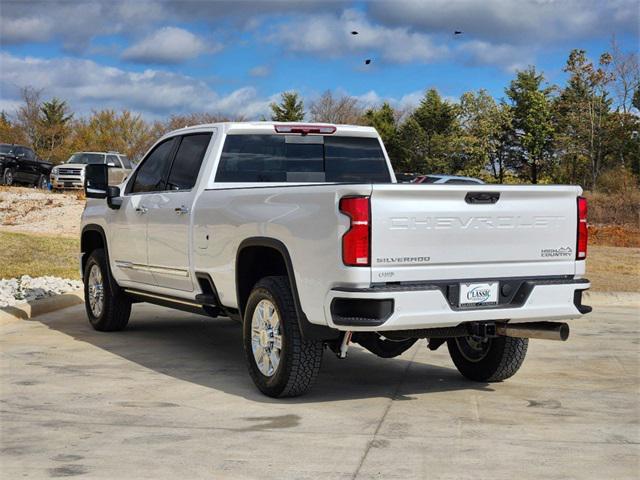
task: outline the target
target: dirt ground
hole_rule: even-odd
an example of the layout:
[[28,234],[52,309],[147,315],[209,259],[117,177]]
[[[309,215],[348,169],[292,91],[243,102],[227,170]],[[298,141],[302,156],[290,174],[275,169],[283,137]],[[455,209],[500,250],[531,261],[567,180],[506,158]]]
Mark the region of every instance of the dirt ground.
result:
[[84,206],[84,201],[81,197],[81,192],[55,193],[31,188],[11,187],[0,187],[0,232],[13,232],[78,238],[80,231],[80,220]]

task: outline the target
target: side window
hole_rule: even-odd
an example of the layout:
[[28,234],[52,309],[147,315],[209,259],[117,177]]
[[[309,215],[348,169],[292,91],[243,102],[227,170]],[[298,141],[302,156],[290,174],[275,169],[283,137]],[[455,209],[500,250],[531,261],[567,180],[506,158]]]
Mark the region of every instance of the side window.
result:
[[15,156],[18,157],[24,156],[25,152],[25,149],[22,147],[17,147],[14,152]]
[[25,157],[26,159],[31,160],[35,160],[36,156],[34,151],[28,148],[26,148],[24,149]]
[[206,150],[211,138],[212,133],[200,133],[198,134],[188,135],[183,137],[174,159],[168,179],[167,190],[189,190],[195,185]]
[[131,169],[132,167],[131,163],[128,158],[127,156],[121,155],[120,154],[120,159],[125,169]]
[[175,141],[175,137],[161,143],[143,160],[142,165],[138,169],[132,184],[131,193],[161,191],[165,190],[165,178],[171,162],[171,155]]
[[106,159],[107,164],[113,164],[115,168],[122,168],[122,166],[117,156],[115,155],[108,155],[107,154]]

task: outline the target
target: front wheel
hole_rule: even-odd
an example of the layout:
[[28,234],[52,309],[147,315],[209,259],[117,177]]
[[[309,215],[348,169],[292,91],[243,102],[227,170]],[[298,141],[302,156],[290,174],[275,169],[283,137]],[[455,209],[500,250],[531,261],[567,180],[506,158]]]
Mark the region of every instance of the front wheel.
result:
[[281,276],[264,277],[254,286],[246,305],[243,323],[243,339],[245,355],[250,375],[255,384],[261,392],[271,397],[290,397],[302,395],[312,387],[320,369],[323,352],[323,342],[303,338],[300,331],[295,307],[287,277]]
[[40,189],[47,190],[48,188],[48,180],[46,176],[45,175],[41,175],[39,178],[36,186]]
[[13,170],[10,168],[6,168],[3,177],[5,185],[10,186],[14,184],[14,177]]
[[89,256],[85,266],[83,279],[84,283],[85,305],[88,318],[93,328],[99,331],[116,331],[124,329],[128,323],[131,310],[131,301],[120,289],[111,278],[104,249],[95,249]]
[[508,337],[485,338],[471,336],[452,338],[447,341],[448,350],[455,365],[461,374],[471,380],[485,382],[496,382],[504,380],[514,375],[519,369],[524,361],[528,346],[528,339]]

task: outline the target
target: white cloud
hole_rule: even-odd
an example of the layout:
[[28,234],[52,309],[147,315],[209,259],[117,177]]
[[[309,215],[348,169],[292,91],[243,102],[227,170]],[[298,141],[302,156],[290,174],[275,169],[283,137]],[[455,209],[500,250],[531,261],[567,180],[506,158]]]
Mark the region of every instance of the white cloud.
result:
[[259,65],[249,70],[249,75],[253,77],[264,77],[270,75],[271,71],[270,67],[266,65]]
[[[355,10],[345,10],[341,16],[323,15],[300,18],[279,26],[268,36],[267,40],[281,44],[286,49],[293,52],[306,53],[327,57],[336,57],[348,54],[357,54],[366,57],[378,57],[384,61],[392,63],[431,62],[444,57],[449,50],[446,46],[436,45],[428,35],[412,32],[403,27],[391,28],[370,23],[362,12]],[[352,35],[350,31],[357,31],[359,35]]]
[[494,44],[487,42],[476,40],[461,44],[458,50],[461,54],[464,61],[469,64],[474,65],[495,65],[502,66],[506,71],[511,72],[524,69],[528,65],[533,63],[533,56],[529,49],[523,46],[516,46],[505,44]]
[[222,48],[219,44],[208,46],[198,37],[189,31],[175,27],[165,27],[160,29],[126,49],[122,54],[122,58],[129,61],[144,63],[169,64],[177,64],[196,57],[206,52],[212,53],[218,51]]
[[425,90],[418,90],[405,94],[400,97],[384,97],[380,95],[374,90],[371,90],[355,97],[363,108],[379,108],[385,101],[393,107],[403,111],[410,111],[416,108],[420,103],[425,94]]
[[117,109],[129,109],[143,114],[149,118],[159,118],[174,114],[197,112],[205,112],[244,116],[248,119],[256,119],[267,113],[271,98],[260,97],[255,88],[243,87],[223,96],[213,90],[204,82],[189,76],[153,69],[136,72],[100,65],[92,61],[69,58],[46,59],[14,56],[7,53],[0,53],[0,89],[3,93],[2,105],[9,107],[18,100],[20,87],[27,84],[43,91],[46,98],[55,96],[68,101],[76,112],[84,115],[94,109],[112,108]]
[[542,43],[559,39],[571,39],[591,37],[598,35],[608,36],[614,33],[638,33],[639,12],[637,0],[461,0],[380,0],[369,4],[369,10],[373,18],[386,25],[401,26],[432,33],[438,32],[452,34],[454,30],[462,30],[464,37],[500,43],[514,44],[531,42]]
[[220,0],[214,1],[192,0],[84,0],[80,1],[60,0],[2,0],[0,20],[0,38],[3,44],[12,44],[34,42],[45,42],[55,39],[62,40],[64,48],[75,52],[84,51],[95,37],[118,33],[127,34],[145,32],[163,23],[181,21],[190,22],[194,21],[214,24],[224,18],[231,18],[233,22],[248,25],[257,25],[258,17],[296,13],[310,13],[315,11],[334,12],[342,9],[347,2],[343,0],[309,0],[294,2],[287,0]]

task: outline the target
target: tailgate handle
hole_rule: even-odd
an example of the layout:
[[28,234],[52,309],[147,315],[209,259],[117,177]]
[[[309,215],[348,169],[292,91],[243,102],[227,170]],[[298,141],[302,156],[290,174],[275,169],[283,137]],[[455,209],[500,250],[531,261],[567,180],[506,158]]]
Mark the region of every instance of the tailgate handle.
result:
[[466,203],[471,204],[496,204],[500,197],[500,192],[468,192],[465,197]]

